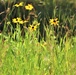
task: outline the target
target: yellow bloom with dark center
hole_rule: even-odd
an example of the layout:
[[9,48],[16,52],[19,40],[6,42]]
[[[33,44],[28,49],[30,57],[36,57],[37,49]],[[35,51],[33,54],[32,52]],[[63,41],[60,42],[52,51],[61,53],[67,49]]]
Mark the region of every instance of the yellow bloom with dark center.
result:
[[59,23],[58,18],[54,18],[56,19],[50,19],[49,23],[52,25],[57,26],[55,25],[59,25]]
[[36,31],[37,27],[38,26],[34,25],[36,26],[30,25],[29,30],[32,31]]
[[25,6],[25,9],[28,10],[32,10],[34,8],[33,5],[29,4]]
[[20,4],[16,4],[13,6],[18,7],[23,6],[23,2],[18,3]]

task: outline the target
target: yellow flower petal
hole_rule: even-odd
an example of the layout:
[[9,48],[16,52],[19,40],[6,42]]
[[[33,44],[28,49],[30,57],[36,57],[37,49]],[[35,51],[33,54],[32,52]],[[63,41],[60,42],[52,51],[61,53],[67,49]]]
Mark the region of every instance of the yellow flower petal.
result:
[[22,20],[21,18],[17,17],[17,20],[18,22]]
[[24,23],[27,23],[29,21],[25,20],[24,19]]
[[17,21],[15,17],[13,20],[12,18],[12,21],[13,23],[17,23]]
[[19,24],[23,24],[24,23],[22,19],[20,22],[19,20]]

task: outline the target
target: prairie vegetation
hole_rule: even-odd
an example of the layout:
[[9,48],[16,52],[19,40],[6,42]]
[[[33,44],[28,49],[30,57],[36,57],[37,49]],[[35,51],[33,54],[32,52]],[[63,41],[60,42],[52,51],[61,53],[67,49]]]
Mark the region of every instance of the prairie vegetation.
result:
[[76,75],[76,35],[76,0],[0,0],[0,75]]

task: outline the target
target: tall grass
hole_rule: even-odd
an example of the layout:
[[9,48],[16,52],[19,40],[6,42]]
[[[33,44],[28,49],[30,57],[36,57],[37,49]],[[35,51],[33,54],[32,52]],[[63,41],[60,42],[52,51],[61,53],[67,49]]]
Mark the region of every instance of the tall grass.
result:
[[[14,25],[11,21],[11,20],[8,15],[8,17],[7,20],[5,22],[4,29],[0,35],[0,75],[76,75],[76,56],[76,36],[68,36],[70,35],[70,31],[73,31],[76,21],[75,20],[75,13],[71,10],[73,9],[66,7],[65,10],[63,6],[58,7],[59,4],[57,5],[55,0],[51,0],[51,3],[50,0],[49,0],[42,1],[42,2],[44,6],[46,11],[42,10],[42,7],[39,12],[42,13],[37,17],[33,19],[32,26],[35,21],[37,25],[39,23],[40,24],[35,31],[31,31],[30,32],[29,27],[31,23],[29,20],[28,24],[28,28],[26,25],[27,25],[26,22],[23,26],[23,32],[22,32],[21,27],[21,25],[19,23],[15,24],[15,29],[13,25]],[[70,28],[68,32],[67,31],[64,37],[61,37],[60,33],[57,34],[57,36],[55,36],[54,28],[48,23],[50,18],[55,18],[58,17],[59,21],[59,25],[62,25],[62,27],[66,26],[64,25],[69,23],[66,22],[69,21]],[[42,35],[39,28],[44,26],[44,28],[43,28],[46,33],[46,36],[44,41],[44,37],[41,37]],[[48,12],[52,10],[50,10],[47,8],[50,4],[54,5],[49,7],[53,10],[52,11],[51,13]],[[17,14],[18,16],[19,18],[21,14],[22,13],[18,11],[19,15]],[[59,37],[60,42],[56,39]],[[43,38],[39,41],[39,37]],[[68,2],[68,7],[70,4],[68,0]],[[14,9],[13,7],[10,13],[12,13],[13,8]],[[22,33],[24,33],[26,34],[22,35]],[[42,12],[44,12],[44,16],[43,14]],[[9,32],[9,28],[10,26],[10,30]],[[34,1],[38,2],[36,0]],[[49,16],[50,13],[51,16]],[[72,18],[70,17],[73,16]],[[37,10],[36,12],[38,12]],[[30,13],[29,11],[28,13]],[[36,14],[35,12],[34,14]],[[48,18],[48,22],[47,20]],[[66,12],[63,12],[64,11]],[[67,12],[68,11],[70,12]],[[59,30],[58,31],[59,33]],[[63,33],[62,34],[63,36]]]

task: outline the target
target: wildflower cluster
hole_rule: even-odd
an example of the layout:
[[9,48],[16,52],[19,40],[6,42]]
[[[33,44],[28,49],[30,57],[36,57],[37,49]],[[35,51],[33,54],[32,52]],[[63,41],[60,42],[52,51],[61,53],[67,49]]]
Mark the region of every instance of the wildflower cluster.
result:
[[13,23],[23,24],[29,21],[23,20],[22,19],[18,17],[13,19],[12,20]]
[[[34,31],[38,28],[36,27],[40,25],[40,22],[39,24],[36,20],[32,22],[34,23],[27,28],[31,31]],[[13,23],[23,24],[27,22],[26,20],[22,20],[22,19],[18,17],[13,19],[12,20]],[[53,18],[55,19],[51,19],[50,18],[49,23],[54,26],[60,25],[59,24],[58,18]],[[34,6],[32,4],[28,4],[23,7],[25,7],[25,9],[30,11],[34,9]],[[14,5],[16,7],[18,7],[23,6],[24,3],[22,2],[19,3]]]
[[[32,4],[31,4],[27,4],[29,5],[25,5],[25,9],[30,11],[35,8],[33,6]],[[19,7],[23,6],[23,2],[21,2],[19,3],[14,5],[15,7]]]
[[[37,22],[39,21],[35,20],[33,22],[28,28],[29,31],[36,31],[37,27],[41,24]],[[16,18],[13,18],[12,21],[13,23],[18,24],[23,24],[29,21],[25,20],[23,20],[19,17]],[[24,6],[25,9],[30,11],[30,13],[32,9],[33,11],[34,7],[32,4],[29,4]],[[24,3],[22,2],[19,3],[14,5],[15,7],[19,7],[24,5]]]

